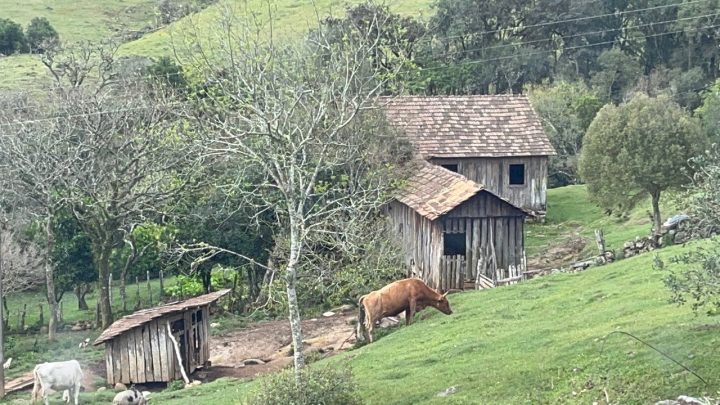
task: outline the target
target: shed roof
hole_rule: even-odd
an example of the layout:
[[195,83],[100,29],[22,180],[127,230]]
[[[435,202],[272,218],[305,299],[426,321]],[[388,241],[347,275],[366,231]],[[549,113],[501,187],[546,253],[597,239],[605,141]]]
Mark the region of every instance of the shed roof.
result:
[[113,338],[118,336],[127,331],[161,317],[174,313],[184,311],[188,309],[207,305],[217,300],[231,291],[230,289],[224,289],[215,292],[172,303],[167,304],[157,307],[140,310],[117,320],[109,327],[95,340],[94,345],[98,345]]
[[480,192],[486,192],[528,215],[532,215],[528,211],[514,205],[505,199],[500,197],[489,191],[482,185],[466,178],[462,175],[422,160],[418,160],[412,163],[417,166],[412,175],[397,195],[396,200],[415,210],[418,214],[431,220],[435,220],[454,209]]
[[508,157],[513,156],[544,156],[555,155],[555,151],[543,129],[540,121],[526,96],[510,95],[474,95],[470,96],[403,96],[381,99],[389,123],[403,130],[420,155],[426,158]]

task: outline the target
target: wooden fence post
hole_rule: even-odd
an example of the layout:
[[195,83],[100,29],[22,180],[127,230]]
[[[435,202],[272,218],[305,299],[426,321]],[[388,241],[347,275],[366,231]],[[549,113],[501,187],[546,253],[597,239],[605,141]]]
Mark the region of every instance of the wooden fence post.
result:
[[604,256],[605,252],[605,241],[602,229],[597,229],[594,231],[595,235],[596,243],[598,248],[599,254],[600,256]]
[[39,308],[40,312],[39,317],[39,325],[41,329],[44,324],[44,312],[43,305],[41,304],[39,304]]
[[152,306],[152,294],[150,278],[150,272],[149,269],[146,273],[146,279],[148,294],[148,306]]
[[112,306],[112,284],[113,278],[112,273],[110,273],[108,279],[108,294],[109,300]]
[[164,296],[164,281],[163,272],[161,269],[159,272],[160,291],[159,295],[161,300]]
[[136,276],[136,309],[137,309],[141,308],[142,304],[141,305],[140,289],[139,278],[140,277]]
[[[23,310],[19,314],[18,333],[23,333],[25,329],[25,323],[27,307],[27,303],[23,304]],[[41,311],[42,313],[42,308]]]

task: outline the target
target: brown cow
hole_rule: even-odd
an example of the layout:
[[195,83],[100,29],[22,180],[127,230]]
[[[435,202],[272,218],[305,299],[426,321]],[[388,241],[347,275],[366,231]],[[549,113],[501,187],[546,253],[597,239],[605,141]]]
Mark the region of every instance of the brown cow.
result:
[[406,324],[410,325],[416,312],[431,306],[448,315],[453,314],[446,296],[434,290],[427,286],[422,280],[415,278],[408,278],[391,283],[379,290],[370,292],[359,299],[358,336],[362,330],[362,334],[369,343],[373,343],[373,329],[376,322],[387,316],[395,316],[405,311]]

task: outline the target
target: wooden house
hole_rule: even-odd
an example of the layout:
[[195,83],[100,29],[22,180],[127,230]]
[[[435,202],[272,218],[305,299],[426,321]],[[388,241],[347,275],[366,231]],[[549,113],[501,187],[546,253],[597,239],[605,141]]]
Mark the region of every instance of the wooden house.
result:
[[168,382],[185,377],[200,367],[209,365],[209,305],[228,293],[229,289],[228,289],[157,307],[137,311],[116,321],[95,340],[94,345],[105,344],[105,353],[107,380],[109,384],[121,383],[125,384],[157,382]]
[[525,270],[526,260],[524,245],[524,219],[529,213],[505,200],[481,185],[447,169],[422,160],[417,162],[411,176],[395,199],[387,207],[394,231],[403,248],[406,264],[410,274],[421,278],[432,287],[445,291],[456,289],[475,288],[479,273],[499,284],[518,281]]
[[407,96],[384,98],[382,102],[389,122],[404,133],[422,158],[447,169],[461,174],[515,205],[532,211],[541,217],[546,211],[546,199],[548,160],[555,152],[541,125],[540,121],[526,96],[506,95],[478,95],[474,96]]

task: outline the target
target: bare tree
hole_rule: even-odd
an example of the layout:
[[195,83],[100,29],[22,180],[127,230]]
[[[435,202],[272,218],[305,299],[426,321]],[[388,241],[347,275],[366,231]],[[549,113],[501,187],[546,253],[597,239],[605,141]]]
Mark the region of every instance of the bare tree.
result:
[[102,327],[107,328],[113,320],[109,289],[110,259],[113,249],[123,246],[124,238],[137,223],[161,218],[165,204],[187,184],[192,158],[188,152],[182,123],[173,112],[174,104],[167,103],[163,92],[152,87],[141,77],[125,77],[119,76],[113,48],[84,44],[47,54],[44,62],[56,80],[52,103],[60,116],[62,125],[72,129],[73,139],[69,144],[61,146],[72,150],[76,159],[64,169],[63,195],[90,240],[94,263],[98,273],[100,311]]
[[66,202],[61,191],[68,183],[66,178],[67,170],[78,157],[64,146],[70,143],[73,134],[69,127],[58,126],[55,119],[48,118],[46,113],[25,99],[22,103],[0,115],[0,124],[3,129],[0,134],[0,176],[3,180],[2,204],[5,209],[20,207],[41,224],[44,230],[43,252],[44,264],[44,271],[49,309],[48,339],[55,340],[59,309],[54,282],[54,266],[52,260],[55,238],[52,226],[53,219]]
[[[273,211],[277,228],[284,231],[287,248],[282,265],[285,278],[294,353],[294,362],[298,383],[304,363],[300,310],[298,303],[297,277],[299,269],[307,263],[306,249],[313,249],[323,240],[340,240],[344,231],[357,221],[361,221],[387,200],[392,182],[387,179],[394,168],[390,163],[397,158],[395,137],[384,131],[371,128],[386,128],[377,114],[372,113],[376,97],[393,72],[385,71],[383,76],[378,75],[371,61],[379,42],[377,25],[383,22],[373,18],[363,35],[350,35],[341,43],[329,41],[321,28],[304,41],[278,43],[257,33],[272,32],[271,27],[259,27],[228,12],[218,23],[223,29],[223,40],[193,55],[194,67],[209,76],[207,90],[199,101],[198,127],[204,129],[203,154],[232,172],[233,183],[220,185],[230,194],[245,196],[244,203],[253,205],[258,213]],[[381,157],[389,158],[380,164]]]

